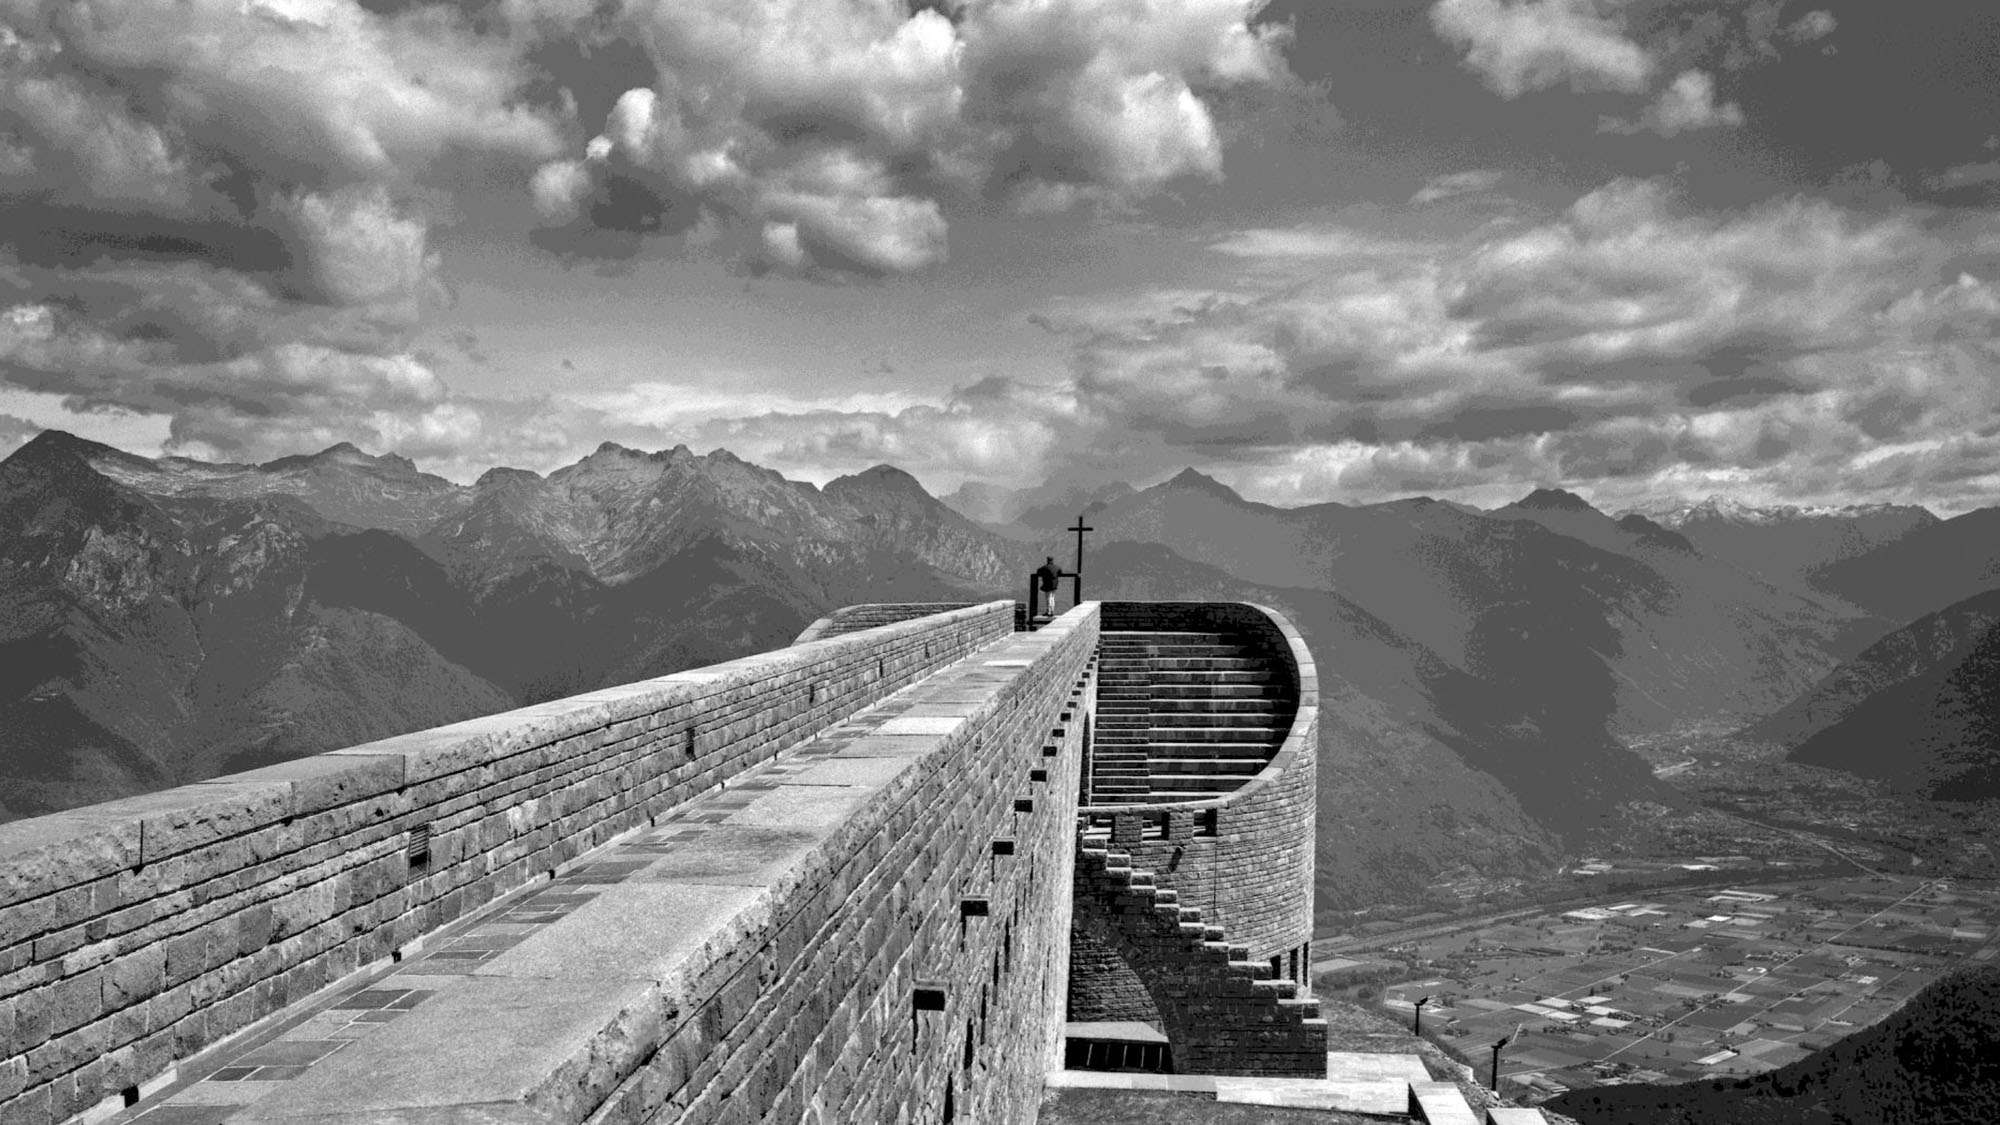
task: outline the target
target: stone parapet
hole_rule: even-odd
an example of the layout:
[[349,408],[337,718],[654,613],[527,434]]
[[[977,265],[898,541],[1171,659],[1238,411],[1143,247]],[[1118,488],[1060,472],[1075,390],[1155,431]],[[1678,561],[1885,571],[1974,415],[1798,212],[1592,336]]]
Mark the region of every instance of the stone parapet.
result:
[[771,764],[730,807],[660,824],[655,858],[604,875],[588,903],[465,972],[465,981],[383,1032],[371,1034],[231,1118],[246,1125],[343,1125],[386,1120],[424,1125],[471,1121],[773,1121],[818,1123],[921,1121],[1033,1122],[1046,1073],[1059,1065],[1065,961],[1049,955],[1068,935],[1076,793],[1095,639],[1095,606],[1085,605],[1043,630],[983,650]]
[[656,817],[889,695],[1015,636],[1011,601],[955,610],[133,798],[0,826],[0,1122],[57,1120],[131,1091],[182,1059],[384,957],[493,899]]
[[810,624],[792,643],[799,644],[956,610],[973,603],[874,603],[842,607]]

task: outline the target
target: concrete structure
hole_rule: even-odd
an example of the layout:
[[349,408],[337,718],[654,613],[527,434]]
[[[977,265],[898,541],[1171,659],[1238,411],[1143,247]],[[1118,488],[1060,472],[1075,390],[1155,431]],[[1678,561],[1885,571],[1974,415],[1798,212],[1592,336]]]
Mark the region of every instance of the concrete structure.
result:
[[[1018,631],[1014,602],[835,615],[784,650],[0,828],[0,1122],[43,1122],[89,1113],[153,1122],[936,1121],[1031,1121],[1046,1075],[1062,1065],[1072,908],[1162,1010],[1174,1059],[1230,1073],[1324,1073],[1324,1028],[1271,960],[1301,949],[1310,917],[1314,697],[1309,660],[1287,624],[1253,607],[1080,605],[1035,632]],[[1119,810],[1087,831],[1077,803],[1099,698],[1094,677],[1101,628],[1150,614],[1152,624],[1201,621],[1280,640],[1295,679],[1294,721],[1268,765],[1238,791],[1145,821],[1153,809]],[[1155,843],[1187,854],[1149,874],[1134,865]],[[1200,904],[1187,873],[1199,871],[1211,888]]]

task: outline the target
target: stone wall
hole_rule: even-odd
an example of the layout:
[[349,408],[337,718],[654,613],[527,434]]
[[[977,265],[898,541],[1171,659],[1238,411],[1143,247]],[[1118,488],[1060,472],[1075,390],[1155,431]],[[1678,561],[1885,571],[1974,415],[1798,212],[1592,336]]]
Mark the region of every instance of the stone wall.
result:
[[591,899],[465,972],[461,981],[241,1111],[231,1125],[446,1125],[471,1121],[710,1122],[1032,1122],[1059,1044],[1069,912],[1074,802],[1095,637],[1094,607],[1084,607],[1043,631],[988,648],[804,745],[602,854],[601,877],[586,863],[574,885]]
[[[1014,635],[1012,602],[995,602],[390,739],[203,783],[0,826],[0,1122],[56,1120],[136,1088],[188,1056],[620,834],[894,692]],[[1045,724],[1054,704],[1039,702],[1019,720]]]
[[842,607],[810,624],[792,643],[799,644],[964,608],[970,603],[874,603]]
[[[693,1072],[669,1051],[627,1080],[603,1112],[603,1121],[761,1119],[840,1125],[850,1122],[1033,1122],[1047,1071],[1060,1065],[1077,791],[1082,757],[1082,721],[1093,701],[1088,672],[1096,644],[1095,606],[1088,603],[1035,634],[1024,634],[932,679],[913,692],[918,705],[840,753],[905,755],[911,764],[851,813],[815,861],[815,873],[787,887],[774,912],[798,911],[746,953],[763,980],[742,1012],[717,1022],[729,1030],[697,1056],[745,1060],[742,1067]],[[916,731],[929,718],[934,733],[894,736],[895,748],[881,745],[889,729]]]

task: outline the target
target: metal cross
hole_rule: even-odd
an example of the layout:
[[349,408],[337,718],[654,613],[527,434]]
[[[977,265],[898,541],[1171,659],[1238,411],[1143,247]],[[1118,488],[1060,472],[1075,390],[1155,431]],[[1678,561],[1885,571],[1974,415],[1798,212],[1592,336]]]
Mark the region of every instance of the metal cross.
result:
[[1081,572],[1083,553],[1083,534],[1096,529],[1083,524],[1083,516],[1080,512],[1075,526],[1064,529],[1075,533],[1077,538],[1075,567],[1072,574],[1073,586],[1073,604],[1078,605],[1082,604],[1081,591]]

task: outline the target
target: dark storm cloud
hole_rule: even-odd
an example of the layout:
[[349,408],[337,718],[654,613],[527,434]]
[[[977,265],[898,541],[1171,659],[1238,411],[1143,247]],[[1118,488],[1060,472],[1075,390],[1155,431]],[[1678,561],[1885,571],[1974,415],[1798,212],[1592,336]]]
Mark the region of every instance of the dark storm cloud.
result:
[[124,213],[66,203],[35,200],[0,204],[0,238],[22,262],[52,268],[78,268],[103,261],[202,262],[219,268],[257,274],[279,274],[292,266],[292,256],[283,239],[274,232],[250,226],[237,217],[198,219],[140,213]]

